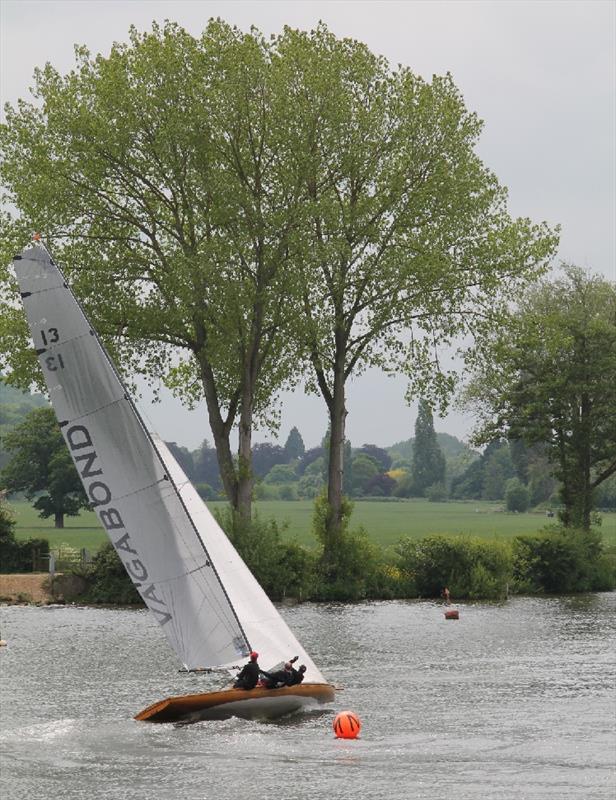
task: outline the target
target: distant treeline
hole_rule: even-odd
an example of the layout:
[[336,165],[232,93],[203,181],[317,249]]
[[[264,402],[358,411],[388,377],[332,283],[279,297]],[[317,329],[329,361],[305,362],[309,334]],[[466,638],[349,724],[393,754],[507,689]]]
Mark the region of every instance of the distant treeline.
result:
[[[347,440],[345,451],[344,492],[352,499],[425,497],[433,501],[456,500],[479,500],[502,501],[509,510],[521,512],[536,506],[559,506],[558,489],[542,445],[527,446],[521,441],[496,440],[479,453],[452,435],[434,432],[432,416],[428,407],[421,405],[415,427],[415,436],[386,447],[366,443],[356,448]],[[255,479],[255,497],[262,500],[314,499],[324,490],[327,474],[328,434],[319,446],[306,449],[300,431],[294,426],[283,445],[267,442],[254,444],[252,466]],[[215,449],[205,440],[195,451],[168,441],[169,448],[205,500],[222,499],[224,495]],[[43,395],[22,393],[0,381],[0,470],[8,463],[10,457],[3,447],[3,436],[26,418],[33,409],[48,406]],[[616,508],[616,474],[603,483],[596,491],[596,506],[607,510]]]

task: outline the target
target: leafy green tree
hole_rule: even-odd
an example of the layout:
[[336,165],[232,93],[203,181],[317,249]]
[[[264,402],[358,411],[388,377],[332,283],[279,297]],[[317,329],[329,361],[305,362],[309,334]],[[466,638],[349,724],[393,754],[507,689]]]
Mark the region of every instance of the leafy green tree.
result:
[[505,501],[507,510],[515,512],[524,512],[528,510],[530,499],[529,492],[526,486],[517,477],[508,479],[505,490]]
[[[35,102],[8,109],[0,134],[0,177],[21,217],[4,227],[0,255],[12,255],[32,229],[43,231],[98,330],[128,375],[139,372],[164,383],[191,404],[205,398],[223,484],[232,506],[245,521],[250,515],[253,480],[251,464],[252,428],[258,423],[276,427],[272,403],[280,387],[297,379],[301,363],[309,364],[310,386],[324,397],[331,426],[325,560],[338,551],[335,539],[341,534],[347,379],[371,365],[410,376],[413,392],[445,400],[454,378],[439,368],[437,347],[493,321],[501,306],[541,270],[555,248],[556,236],[545,227],[508,217],[505,191],[474,152],[482,124],[466,107],[449,74],[427,83],[400,66],[396,71],[358,42],[337,39],[322,24],[308,34],[288,29],[269,42],[253,29],[249,35],[213,20],[198,40],[170,22],[140,36],[133,28],[129,44],[115,45],[107,59],[77,48],[77,67],[64,77],[49,65],[36,73]],[[0,317],[0,368],[9,367],[12,382],[25,386],[38,374],[33,353],[25,346],[27,334],[8,272],[2,280],[4,303]],[[237,457],[232,452],[230,436],[238,428]]]
[[503,500],[505,496],[506,484],[508,480],[514,476],[514,468],[511,460],[509,448],[506,442],[497,442],[491,452],[486,452],[483,467],[483,475],[481,493],[481,498],[487,500]]
[[392,459],[390,454],[385,449],[372,444],[365,444],[360,448],[354,450],[353,455],[355,456],[363,454],[373,459],[377,464],[381,472],[386,472],[392,467]]
[[424,492],[424,496],[431,502],[444,502],[447,498],[447,490],[446,485],[442,482],[438,482],[427,487]]
[[278,483],[286,484],[295,482],[298,480],[298,476],[292,466],[285,464],[278,464],[273,466],[269,472],[265,477],[265,482],[272,484],[280,484]]
[[595,498],[598,508],[603,508],[612,510],[616,510],[616,473],[604,481],[598,489],[595,495]]
[[324,482],[320,470],[312,474],[308,471],[300,478],[297,485],[298,496],[303,499],[314,499],[323,492]]
[[278,493],[280,500],[287,501],[298,500],[298,493],[297,486],[293,483],[285,483],[279,486]]
[[304,474],[311,466],[325,455],[323,447],[319,446],[318,447],[312,448],[306,451],[302,457],[298,465],[297,470],[300,475]]
[[284,446],[284,455],[287,463],[301,459],[305,452],[305,446],[301,435],[296,427],[293,427],[288,435],[287,440]]
[[0,572],[5,573],[31,572],[45,567],[49,554],[49,543],[47,539],[29,539],[21,542],[16,539],[14,531],[15,519],[9,507],[0,497]]
[[[250,517],[252,486],[251,437],[254,424],[277,425],[271,408],[272,398],[289,376],[297,360],[285,328],[297,304],[285,301],[297,276],[291,264],[292,242],[304,211],[304,188],[282,155],[288,130],[288,93],[273,55],[276,46],[254,30],[247,35],[219,20],[212,20],[198,39],[170,21],[142,34],[131,28],[129,44],[114,44],[109,57],[92,57],[84,47],[77,48],[76,69],[63,76],[49,64],[35,73],[35,103],[6,108],[6,124],[0,128],[1,177],[9,202],[19,210],[19,219],[3,224],[1,264],[24,245],[27,230],[42,230],[93,322],[127,376],[140,372],[154,381],[161,381],[191,406],[204,397],[223,484],[232,507],[244,518]],[[10,276],[6,271],[1,279],[4,303],[0,317],[0,368],[9,366],[11,382],[26,387],[38,373],[21,312],[16,310]],[[233,454],[229,436],[238,428],[238,455]]]
[[477,410],[479,422],[475,440],[479,442],[501,435],[543,445],[560,488],[563,510],[560,514],[565,525],[586,530],[590,528],[595,490],[616,471],[616,286],[603,278],[591,275],[569,264],[561,278],[543,282],[526,292],[508,322],[488,335],[475,356],[474,377],[466,393],[467,404]]
[[474,152],[482,124],[467,108],[450,75],[424,81],[405,67],[394,69],[360,42],[338,39],[322,24],[309,33],[286,29],[278,44],[282,69],[287,71],[292,92],[285,119],[290,136],[285,140],[304,183],[304,219],[297,245],[296,271],[303,289],[302,315],[297,315],[296,335],[311,366],[309,388],[321,394],[327,408],[330,426],[327,500],[330,505],[324,549],[325,558],[337,551],[336,540],[343,530],[343,486],[347,380],[370,366],[409,376],[411,392],[443,405],[455,379],[440,366],[438,350],[458,335],[471,333],[497,319],[503,304],[540,273],[555,250],[557,238],[545,225],[534,226],[526,219],[512,220],[506,211],[506,192]]
[[352,494],[362,494],[369,483],[373,479],[381,472],[378,464],[374,458],[364,453],[360,453],[353,457],[353,462],[352,467],[353,471]]
[[414,494],[423,496],[427,488],[435,484],[445,484],[445,459],[437,440],[434,428],[432,410],[428,402],[423,399],[419,403],[417,419],[415,425],[415,434],[411,472]]
[[370,479],[364,489],[367,496],[386,497],[391,495],[396,485],[396,481],[387,474],[380,472],[371,479]]
[[185,473],[189,480],[194,481],[195,479],[195,468],[192,453],[185,447],[180,446],[173,442],[166,442],[166,444],[172,454]]
[[17,390],[6,383],[0,375],[0,469],[6,465],[10,459],[10,455],[5,450],[2,443],[3,436],[10,430],[22,421],[33,408],[48,407],[48,402],[42,394],[33,394],[28,391]]
[[77,515],[79,510],[88,506],[88,501],[78,474],[71,459],[51,408],[34,409],[25,420],[4,436],[4,446],[13,456],[0,475],[2,487],[10,492],[24,492],[28,500],[34,500],[33,507],[38,509],[40,518],[54,517],[55,528],[64,528],[64,517]]
[[0,540],[9,540],[13,535],[13,531],[15,523],[14,517],[7,504],[0,500]]
[[466,470],[452,480],[451,487],[451,497],[466,499],[476,499],[499,500],[504,499],[505,484],[508,479],[514,476],[515,472],[507,443],[499,438],[489,443],[478,459],[468,464]]
[[207,483],[217,490],[222,487],[216,452],[214,448],[210,447],[208,441],[204,440],[199,448],[191,454],[192,456],[194,468],[194,479],[196,482]]

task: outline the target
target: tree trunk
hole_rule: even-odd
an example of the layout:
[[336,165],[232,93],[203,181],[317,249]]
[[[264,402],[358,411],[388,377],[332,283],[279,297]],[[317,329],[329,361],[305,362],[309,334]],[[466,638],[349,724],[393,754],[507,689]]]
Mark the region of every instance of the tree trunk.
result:
[[567,464],[567,454],[561,449],[561,466],[563,483],[561,494],[565,508],[561,518],[565,526],[589,531],[591,526],[591,516],[593,505],[593,488],[591,480],[590,423],[591,404],[588,394],[584,393],[581,398],[579,423],[573,434],[574,439],[573,448],[575,455],[572,461]]
[[57,529],[64,529],[64,513],[60,511],[56,511],[54,515],[54,527]]
[[237,514],[241,522],[251,522],[253,481],[252,470],[252,456],[253,388],[255,379],[251,370],[247,369],[242,392],[239,428],[238,463],[234,460],[230,443],[230,435],[238,405],[235,401],[228,411],[226,420],[222,418],[213,372],[207,358],[202,352],[198,356],[201,371],[201,375],[208,412],[208,417],[213,436],[222,483],[233,512]]
[[335,569],[340,542],[344,529],[343,496],[344,458],[345,427],[347,411],[345,405],[345,383],[342,365],[337,365],[334,377],[333,393],[328,404],[330,421],[330,432],[327,497],[330,512],[327,518],[327,524],[325,534],[323,560],[326,567],[330,572]]
[[200,366],[201,378],[208,411],[208,417],[213,437],[222,483],[229,502],[234,511],[238,511],[239,497],[238,481],[230,444],[230,427],[229,420],[234,418],[234,413],[230,410],[227,420],[223,420],[221,413],[212,368],[203,352],[196,354]]
[[244,392],[238,434],[239,438],[238,449],[237,486],[237,505],[236,509],[241,523],[249,523],[251,519],[252,497],[253,486],[251,441],[252,433],[252,403],[249,396],[251,392],[247,387]]

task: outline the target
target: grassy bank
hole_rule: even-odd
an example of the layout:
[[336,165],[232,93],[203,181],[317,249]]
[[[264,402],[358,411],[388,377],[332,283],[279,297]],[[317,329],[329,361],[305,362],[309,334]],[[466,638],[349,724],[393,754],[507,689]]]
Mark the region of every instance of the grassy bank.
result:
[[[551,521],[542,513],[517,514],[504,512],[501,504],[482,502],[461,502],[433,503],[420,499],[401,502],[355,502],[351,523],[352,528],[363,527],[372,541],[383,547],[396,543],[403,535],[417,539],[433,533],[452,534],[468,534],[486,539],[508,540],[519,534],[536,532]],[[95,552],[108,539],[93,512],[84,512],[79,517],[66,518],[66,528],[56,531],[51,520],[42,520],[27,502],[10,503],[16,518],[15,534],[18,539],[37,537],[48,537],[52,550],[63,544]],[[283,502],[279,501],[260,501],[255,503],[256,511],[263,520],[273,518],[288,525],[283,537],[311,547],[316,543],[311,531],[313,510],[312,501]],[[606,548],[616,548],[616,514],[603,514],[602,532]],[[208,503],[210,510],[223,509],[226,503],[219,501]]]

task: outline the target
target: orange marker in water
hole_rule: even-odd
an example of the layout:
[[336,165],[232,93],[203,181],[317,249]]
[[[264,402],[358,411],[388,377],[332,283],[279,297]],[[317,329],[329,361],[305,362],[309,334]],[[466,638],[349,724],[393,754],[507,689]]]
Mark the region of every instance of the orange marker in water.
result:
[[358,716],[354,712],[346,710],[337,714],[333,721],[333,727],[336,738],[355,739],[359,735],[361,728],[361,722]]

